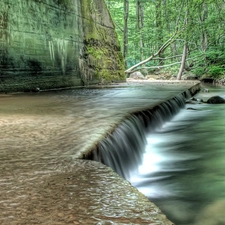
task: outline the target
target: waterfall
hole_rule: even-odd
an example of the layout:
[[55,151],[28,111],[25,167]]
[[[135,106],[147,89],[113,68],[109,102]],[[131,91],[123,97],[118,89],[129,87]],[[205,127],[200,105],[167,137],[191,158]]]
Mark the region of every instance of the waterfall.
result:
[[141,162],[147,141],[146,135],[150,133],[156,129],[161,127],[165,122],[169,120],[175,115],[179,112],[179,110],[185,106],[185,100],[191,97],[191,93],[187,91],[173,98],[166,101],[150,109],[146,109],[141,111],[135,112],[126,118],[125,118],[123,122],[116,127],[112,133],[111,133],[97,144],[97,145],[85,158],[98,161],[110,167],[121,176],[126,179],[129,179],[131,173],[137,169],[137,165]]

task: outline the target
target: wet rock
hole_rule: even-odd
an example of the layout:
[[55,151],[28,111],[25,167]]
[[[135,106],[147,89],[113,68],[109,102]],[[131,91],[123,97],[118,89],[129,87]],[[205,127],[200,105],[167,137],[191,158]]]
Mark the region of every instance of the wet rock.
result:
[[201,99],[197,99],[193,97],[193,98],[190,99],[186,101],[186,104],[198,104],[203,103],[205,102]]
[[203,92],[209,92],[209,89],[205,88],[204,87]]
[[187,110],[197,110],[197,109],[190,107],[188,107]]
[[209,98],[206,103],[211,104],[220,104],[225,103],[225,99],[221,98],[223,97],[218,96],[214,96],[210,98]]

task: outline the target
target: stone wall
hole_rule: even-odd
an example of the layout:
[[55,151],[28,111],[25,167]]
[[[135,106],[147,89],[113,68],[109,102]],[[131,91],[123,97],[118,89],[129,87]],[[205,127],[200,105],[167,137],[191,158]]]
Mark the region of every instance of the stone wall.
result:
[[120,80],[124,80],[123,63],[113,24],[105,4],[103,0],[41,0],[0,0],[0,92],[15,91],[28,91],[33,90],[37,87],[44,89],[68,87],[105,81]]

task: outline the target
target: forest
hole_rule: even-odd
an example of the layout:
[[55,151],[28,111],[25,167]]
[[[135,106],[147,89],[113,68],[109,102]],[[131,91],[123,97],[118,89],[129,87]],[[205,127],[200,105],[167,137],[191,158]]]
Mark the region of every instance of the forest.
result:
[[145,75],[152,74],[160,76],[166,79],[183,79],[186,75],[188,79],[198,79],[211,78],[218,81],[223,81],[225,73],[224,69],[225,65],[225,4],[225,0],[186,0],[182,1],[178,0],[106,0],[107,5],[113,19],[121,46],[126,65],[126,72],[129,76],[131,72],[139,70]]

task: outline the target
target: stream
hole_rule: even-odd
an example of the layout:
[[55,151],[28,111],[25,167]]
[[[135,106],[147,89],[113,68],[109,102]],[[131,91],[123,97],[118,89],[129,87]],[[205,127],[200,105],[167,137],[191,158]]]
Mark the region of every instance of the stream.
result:
[[[193,224],[200,225],[220,225],[225,224],[225,132],[225,122],[224,118],[225,112],[225,104],[200,104],[187,104],[171,121],[167,122],[159,129],[147,136],[147,143],[143,159],[138,168],[138,172],[133,173],[129,180],[136,187],[161,209],[166,216],[177,225],[189,225]],[[195,97],[206,101],[209,97],[217,95],[225,98],[225,89],[221,87],[210,86],[208,93],[201,92]]]

